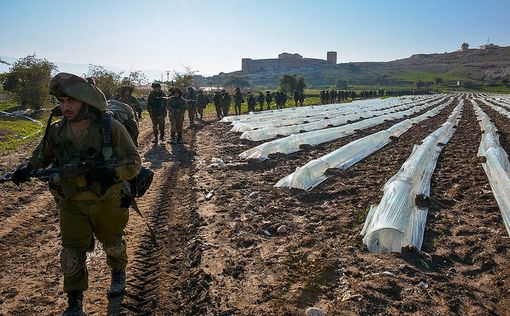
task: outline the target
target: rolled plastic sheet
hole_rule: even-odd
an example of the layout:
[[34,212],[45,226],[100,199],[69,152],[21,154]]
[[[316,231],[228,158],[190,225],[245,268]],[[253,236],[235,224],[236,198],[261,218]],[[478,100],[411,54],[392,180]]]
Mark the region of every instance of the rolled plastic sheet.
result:
[[416,107],[403,111],[388,114],[337,127],[311,131],[292,135],[264,143],[243,152],[239,155],[240,159],[254,159],[260,161],[266,160],[271,153],[281,153],[288,154],[299,151],[301,145],[307,145],[314,146],[347,136],[352,134],[357,130],[363,130],[381,124],[385,122],[409,116],[428,108],[433,107],[447,99],[443,98],[439,100],[422,106]]
[[305,190],[310,190],[331,176],[324,174],[329,169],[335,168],[344,170],[382,148],[389,143],[393,137],[398,137],[414,125],[431,117],[435,116],[446,107],[450,105],[453,99],[418,116],[408,119],[396,124],[385,130],[369,135],[345,145],[338,149],[324,156],[309,162],[301,167],[297,168],[295,172],[279,180],[275,187],[286,187],[297,188]]
[[401,252],[401,247],[412,246],[421,249],[428,209],[417,206],[415,202],[417,194],[422,194],[426,196],[430,195],[430,184],[431,176],[442,148],[449,140],[454,133],[462,112],[463,104],[462,99],[443,125],[423,140],[421,145],[414,147],[412,153],[396,174],[387,181],[383,188],[384,194],[379,204],[371,207],[362,230],[363,240],[369,251],[385,253],[394,252]]
[[492,191],[500,210],[508,234],[510,235],[510,163],[507,154],[500,145],[498,131],[495,125],[490,120],[487,114],[477,105],[473,104],[481,128],[483,133],[478,152],[478,157],[485,157],[485,161],[482,166],[487,176]]

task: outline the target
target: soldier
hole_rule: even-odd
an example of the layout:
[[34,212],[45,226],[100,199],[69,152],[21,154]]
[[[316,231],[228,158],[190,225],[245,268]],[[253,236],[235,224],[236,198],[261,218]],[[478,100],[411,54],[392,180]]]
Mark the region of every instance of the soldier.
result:
[[222,108],[223,116],[228,116],[229,109],[232,101],[232,97],[231,96],[224,88],[222,91],[222,95],[221,104]]
[[265,99],[267,106],[267,110],[270,110],[271,109],[270,105],[272,101],[272,96],[270,91],[266,91]]
[[236,114],[236,115],[240,115],[241,113],[241,104],[244,103],[244,99],[239,87],[236,87],[235,89],[235,93],[233,97],[234,101],[234,106]]
[[203,120],[203,113],[205,106],[211,102],[208,96],[205,94],[204,93],[202,89],[201,89],[198,91],[196,108],[201,120]]
[[195,89],[194,91],[193,87],[187,87],[187,92],[184,97],[187,101],[188,107],[188,115],[190,122],[190,127],[194,127],[194,121],[197,115],[196,104],[197,95]]
[[251,92],[248,92],[247,100],[248,108],[248,112],[254,112],[255,110],[256,103],[256,99],[255,98]]
[[161,84],[157,83],[154,83],[151,85],[153,89],[150,93],[147,100],[147,109],[149,113],[152,123],[154,138],[153,142],[156,143],[158,142],[158,128],[161,141],[164,141],[165,129],[165,118],[167,114],[166,108],[166,104],[165,93],[161,89]]
[[305,96],[304,91],[301,91],[299,95],[299,103],[301,107],[304,105]]
[[187,106],[186,101],[182,96],[182,91],[178,88],[171,88],[171,97],[168,99],[167,108],[170,114],[171,132],[171,144],[182,144],[183,142],[182,134],[184,117],[184,113]]
[[217,118],[219,121],[222,117],[222,96],[219,91],[215,91],[214,94],[213,99],[213,103],[214,103],[217,116]]
[[141,120],[143,110],[137,98],[133,96],[132,95],[134,88],[133,86],[125,86],[120,88],[120,96],[118,100],[131,106],[136,114],[137,116],[137,121]]
[[295,107],[299,106],[298,105],[299,100],[299,96],[300,94],[298,90],[294,90],[294,93],[293,98],[295,103]]
[[[42,140],[27,163],[23,164],[14,173],[11,180],[18,184],[28,181],[34,169],[46,167],[51,164],[55,166],[64,166],[84,161],[99,160],[104,163],[102,169],[92,169],[71,175],[62,174],[58,181],[51,183],[50,190],[59,209],[61,243],[63,247],[60,258],[62,271],[64,276],[64,290],[67,295],[68,307],[62,315],[84,315],[82,304],[84,291],[88,289],[88,277],[86,265],[86,253],[94,249],[94,237],[98,239],[107,255],[107,263],[111,270],[111,278],[110,295],[120,295],[125,289],[125,269],[127,262],[126,243],[122,236],[128,220],[130,196],[124,189],[123,182],[137,176],[141,166],[141,160],[134,143],[122,124],[106,115],[106,100],[102,91],[89,81],[75,75],[59,72],[50,82],[50,93],[58,99],[63,118],[48,127]],[[111,161],[122,162],[114,167],[106,163]],[[109,143],[104,143],[105,135],[109,137]]]
[[259,93],[257,97],[257,101],[259,105],[259,111],[263,111],[263,107],[264,103],[265,100],[264,95],[263,93],[259,91]]

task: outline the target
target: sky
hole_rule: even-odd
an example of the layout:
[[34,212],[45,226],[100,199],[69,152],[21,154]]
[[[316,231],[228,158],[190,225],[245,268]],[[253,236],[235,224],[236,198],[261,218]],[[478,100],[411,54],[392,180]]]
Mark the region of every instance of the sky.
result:
[[335,0],[171,0],[165,1],[101,0],[0,0],[0,56],[20,58],[33,53],[52,62],[103,65],[129,70],[184,71],[187,66],[203,75],[209,75],[240,70],[242,58],[275,58],[281,52],[298,53],[305,57],[326,59],[326,51],[338,51],[338,63],[368,61],[387,61],[405,58],[418,53],[441,53],[455,51],[465,41],[473,48],[489,42],[502,46],[510,46],[510,0],[504,0]]

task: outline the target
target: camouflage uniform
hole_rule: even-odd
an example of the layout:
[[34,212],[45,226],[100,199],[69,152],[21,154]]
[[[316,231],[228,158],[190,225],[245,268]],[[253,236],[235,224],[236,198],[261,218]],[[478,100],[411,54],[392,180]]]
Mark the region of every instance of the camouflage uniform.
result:
[[223,116],[228,116],[229,109],[232,101],[232,98],[230,94],[225,90],[223,90],[222,93],[221,106],[222,108]]
[[166,96],[163,91],[159,90],[161,86],[158,83],[153,85],[154,90],[151,91],[148,97],[147,102],[147,109],[151,118],[154,136],[156,143],[158,140],[158,132],[162,141],[164,140],[165,130],[165,118],[167,114],[166,107]]
[[203,113],[205,106],[211,102],[209,98],[206,94],[204,94],[202,90],[199,90],[197,97],[197,106],[196,104],[197,111],[200,117],[200,119],[203,119]]
[[255,111],[256,101],[255,97],[249,91],[247,99],[248,106],[248,110],[249,112],[253,112]]
[[222,112],[222,96],[219,91],[214,92],[213,101],[218,119],[221,119],[223,115]]
[[241,104],[244,103],[244,98],[239,88],[236,88],[236,91],[233,97],[234,103],[234,107],[236,115],[240,115],[241,113]]
[[265,99],[264,96],[265,95],[261,92],[260,91],[257,97],[257,101],[259,105],[259,111],[263,111],[263,107]]
[[267,106],[267,110],[270,110],[270,105],[272,101],[272,96],[270,92],[271,91],[266,91],[265,99]]
[[182,97],[182,93],[179,89],[174,89],[172,96],[168,99],[167,108],[170,114],[171,134],[172,142],[182,143],[183,140],[182,135],[183,126],[184,118],[184,113],[187,106],[187,101]]
[[190,122],[190,126],[192,126],[197,115],[196,103],[197,99],[197,94],[195,90],[191,87],[188,87],[187,93],[186,93],[184,97],[187,101],[187,105],[188,115]]
[[[131,106],[134,112],[135,112],[137,116],[136,118],[138,122],[141,119],[143,110],[137,98],[131,95],[133,88],[131,87],[126,87],[123,89],[121,89],[121,93],[119,98],[118,99],[118,100]],[[128,94],[123,93],[127,90],[131,92]]]
[[[130,136],[122,124],[114,119],[102,119],[106,108],[106,100],[103,93],[93,84],[80,77],[65,73],[58,73],[51,81],[51,93],[60,98],[68,97],[81,102],[80,113],[85,113],[79,122],[87,120],[87,133],[78,140],[71,130],[71,124],[65,117],[50,125],[42,141],[33,153],[28,168],[44,168],[51,164],[56,167],[90,160],[106,162],[111,161],[123,163],[116,167],[107,167],[100,169],[83,170],[72,175],[63,173],[58,181],[50,183],[50,190],[56,201],[59,211],[62,247],[61,258],[61,267],[64,277],[64,291],[68,294],[69,308],[64,314],[82,315],[83,291],[88,288],[88,276],[86,264],[86,253],[94,249],[94,237],[100,241],[107,255],[107,264],[112,270],[112,288],[113,286],[113,271],[122,271],[125,287],[125,276],[124,272],[127,262],[126,244],[122,237],[129,217],[128,211],[130,196],[124,182],[138,175],[141,164],[141,159]],[[111,147],[105,151],[103,129],[109,124]]]

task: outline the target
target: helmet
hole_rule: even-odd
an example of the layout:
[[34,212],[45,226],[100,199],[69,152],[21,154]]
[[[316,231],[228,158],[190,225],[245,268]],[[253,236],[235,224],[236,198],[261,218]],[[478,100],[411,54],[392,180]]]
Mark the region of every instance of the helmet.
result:
[[106,112],[106,99],[104,94],[94,83],[93,79],[87,80],[73,74],[60,72],[50,80],[50,94],[56,97],[68,96],[87,104],[102,112]]
[[133,86],[123,86],[118,90],[122,93],[124,93],[125,90],[129,90],[131,94],[133,92],[134,88]]
[[158,83],[155,82],[151,84],[151,86],[153,89],[157,88],[161,88],[161,84],[159,83]]

